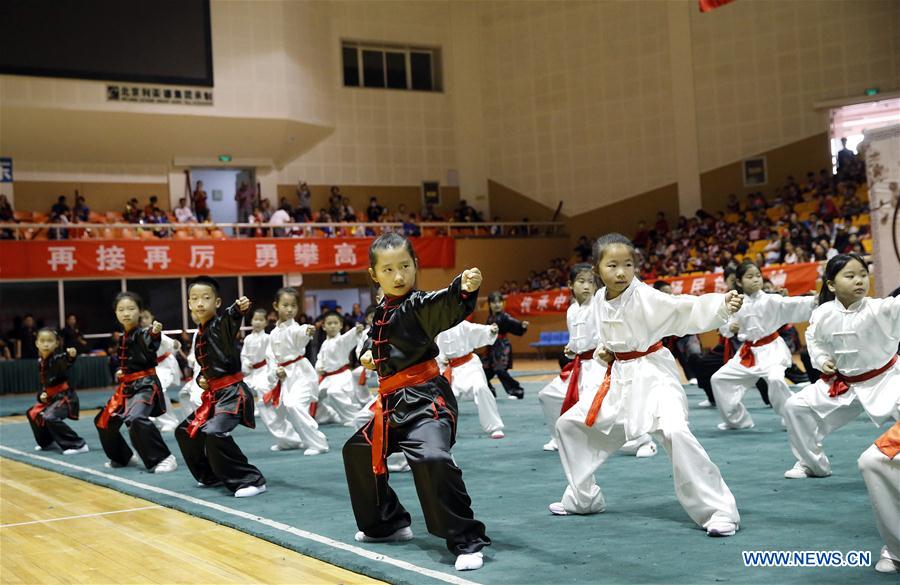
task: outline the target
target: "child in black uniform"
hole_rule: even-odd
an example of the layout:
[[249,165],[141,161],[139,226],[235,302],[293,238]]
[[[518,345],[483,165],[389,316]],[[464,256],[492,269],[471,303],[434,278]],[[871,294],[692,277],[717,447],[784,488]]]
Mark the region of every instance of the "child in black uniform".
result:
[[372,407],[375,417],[348,440],[342,451],[352,505],[359,531],[354,538],[361,542],[402,541],[412,539],[411,518],[389,485],[385,456],[402,451],[409,462],[429,532],[445,539],[449,550],[457,556],[455,564],[457,570],[479,569],[483,563],[481,549],[491,543],[483,524],[475,519],[460,470],[453,461],[450,450],[455,441],[457,404],[449,383],[441,376],[435,359],[439,352],[434,340],[437,335],[463,321],[474,309],[482,276],[477,268],[466,270],[446,289],[434,292],[414,291],[417,266],[416,256],[409,240],[395,233],[386,233],[372,243],[369,253],[371,277],[382,287],[385,296],[376,308],[374,321],[360,359],[363,366],[377,371],[379,376],[379,394]]
[[75,347],[63,351],[60,347],[60,338],[55,330],[46,327],[37,331],[36,344],[38,350],[41,388],[37,396],[37,404],[28,410],[27,417],[37,443],[35,450],[46,450],[55,442],[66,456],[89,451],[86,441],[78,435],[65,423],[65,419],[79,420],[79,403],[77,395],[68,382],[68,370],[75,361],[77,354]]
[[200,368],[197,383],[203,390],[201,405],[176,428],[175,435],[186,464],[200,487],[210,487],[222,484],[237,497],[250,497],[266,492],[266,481],[258,469],[250,464],[230,434],[238,424],[255,429],[254,407],[254,395],[244,382],[237,338],[244,316],[250,307],[249,298],[242,296],[221,315],[216,313],[221,304],[218,282],[207,276],[198,276],[188,283],[189,307],[193,318],[199,327],[196,338],[195,358]]
[[505,302],[501,293],[494,291],[488,297],[490,312],[487,322],[488,325],[497,324],[499,331],[496,341],[490,348],[483,361],[486,376],[489,382],[496,375],[500,380],[510,399],[524,399],[524,390],[520,383],[509,374],[508,370],[512,368],[513,363],[511,343],[507,337],[510,333],[519,336],[523,335],[529,326],[529,322],[517,320],[504,311]]
[[150,417],[158,417],[166,411],[160,382],[155,372],[162,325],[155,320],[151,327],[140,328],[140,314],[144,307],[141,297],[135,293],[124,291],[115,296],[114,307],[117,319],[124,328],[118,350],[119,368],[116,373],[118,385],[113,395],[94,420],[104,451],[109,459],[105,466],[112,468],[122,467],[136,462],[132,450],[119,432],[123,423],[128,427],[132,445],[147,469],[154,473],[173,472],[177,467],[177,463]]

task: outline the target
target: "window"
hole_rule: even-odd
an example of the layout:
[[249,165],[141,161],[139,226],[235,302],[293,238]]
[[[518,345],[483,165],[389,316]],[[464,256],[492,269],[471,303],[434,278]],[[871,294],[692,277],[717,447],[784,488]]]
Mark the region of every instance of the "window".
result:
[[[144,302],[146,308],[152,312],[156,320],[160,322],[165,330],[177,330],[183,328],[182,320],[183,316],[181,288],[181,278],[162,278],[160,279],[128,279],[126,283],[126,289],[140,295]],[[187,326],[192,327],[192,323]]]
[[63,290],[64,310],[66,315],[72,313],[76,315],[81,333],[86,334],[106,333],[121,328],[115,316],[113,305],[113,299],[121,290],[121,279],[107,280],[63,281]]
[[351,41],[343,41],[342,46],[343,74],[345,87],[359,87],[425,91],[442,91],[440,60],[440,49],[436,48],[397,46]]

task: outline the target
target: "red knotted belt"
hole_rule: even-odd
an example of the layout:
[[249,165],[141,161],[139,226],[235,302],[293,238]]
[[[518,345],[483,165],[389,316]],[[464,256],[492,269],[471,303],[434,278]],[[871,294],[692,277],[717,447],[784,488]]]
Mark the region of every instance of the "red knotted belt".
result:
[[357,381],[359,386],[366,386],[367,384],[367,372],[365,367],[362,367],[362,368],[361,372]]
[[452,358],[448,360],[448,366],[445,370],[443,375],[449,383],[452,383],[452,370],[466,363],[475,357],[474,351],[464,355],[456,358]]
[[[601,408],[603,400],[609,391],[611,384],[611,377],[613,362],[607,364],[607,369],[602,383],[596,394],[585,419],[585,424],[590,427],[594,424]],[[640,358],[653,353],[663,348],[663,341],[659,341],[648,347],[646,351],[623,352],[614,353],[614,361],[628,361]]]
[[371,408],[373,412],[371,444],[372,450],[372,467],[375,475],[382,475],[386,473],[386,462],[387,436],[388,429],[387,418],[391,412],[384,410],[383,400],[387,396],[403,388],[423,384],[441,375],[435,360],[429,360],[407,368],[388,377],[379,379],[379,395],[374,402]]
[[777,331],[769,335],[758,340],[750,342],[750,341],[744,343],[739,350],[740,361],[741,365],[747,368],[753,368],[756,364],[755,356],[752,351],[752,348],[766,345],[773,342],[779,338],[779,333]]
[[592,348],[576,355],[573,361],[566,365],[560,373],[560,378],[564,381],[568,380],[568,385],[560,413],[561,416],[579,401],[579,382],[581,377],[582,361],[592,359],[595,348]]
[[172,355],[171,352],[167,352],[157,357],[157,361],[156,359],[158,365],[165,361],[168,357]]
[[36,416],[40,413],[48,406],[52,398],[59,394],[68,390],[69,386],[67,382],[62,382],[60,384],[45,388],[42,392],[47,394],[47,401],[44,403],[39,402],[28,411],[29,418],[35,421],[39,426],[44,424],[43,419]]
[[[273,389],[263,395],[263,402],[266,404],[270,404],[274,407],[278,407],[280,404],[280,400],[282,381],[280,378]],[[302,355],[287,361],[278,364],[279,367],[285,367],[306,358]]]
[[349,363],[336,370],[328,372],[328,371],[324,372],[320,375],[318,380],[320,384],[326,378],[341,373],[350,369]]
[[207,380],[207,389],[201,394],[201,404],[194,413],[194,417],[188,425],[187,430],[189,437],[193,438],[199,430],[202,425],[206,423],[212,410],[216,403],[215,395],[219,390],[238,383],[243,380],[243,374],[239,371],[238,373],[209,380]]
[[851,384],[867,381],[881,375],[894,366],[898,359],[897,355],[894,355],[886,364],[877,369],[854,376],[847,376],[838,372],[828,375],[822,375],[822,380],[830,384],[829,393],[829,397],[835,397],[843,394],[849,391]]
[[253,369],[258,369],[264,367],[267,363],[268,362],[264,359],[251,365],[252,370]]
[[892,459],[900,452],[900,421],[898,421],[874,442],[874,445],[889,458]]
[[97,427],[103,429],[107,428],[110,417],[117,412],[120,407],[124,407],[126,402],[126,398],[124,394],[124,390],[127,384],[148,376],[153,376],[156,372],[155,368],[150,368],[144,370],[123,374],[113,395],[105,406],[97,423]]

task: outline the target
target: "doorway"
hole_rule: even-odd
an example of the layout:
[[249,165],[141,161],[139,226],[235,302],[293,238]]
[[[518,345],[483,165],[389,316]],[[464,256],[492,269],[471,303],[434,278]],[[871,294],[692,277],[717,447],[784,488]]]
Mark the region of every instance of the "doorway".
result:
[[[207,195],[207,202],[210,212],[210,220],[214,223],[238,223],[247,221],[246,214],[247,206],[241,211],[236,197],[239,192],[251,201],[249,207],[250,211],[258,198],[256,191],[255,169],[227,169],[193,168],[191,172],[191,181],[195,186],[197,181],[202,181]],[[234,235],[233,229],[226,232]]]

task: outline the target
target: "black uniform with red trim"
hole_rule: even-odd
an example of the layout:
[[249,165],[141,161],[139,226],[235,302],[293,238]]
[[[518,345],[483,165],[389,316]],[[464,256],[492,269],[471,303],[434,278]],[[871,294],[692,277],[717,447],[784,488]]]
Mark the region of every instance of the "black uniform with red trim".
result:
[[94,420],[104,452],[115,466],[126,466],[134,454],[119,431],[123,423],[128,427],[131,444],[147,469],[151,469],[171,455],[158,429],[150,419],[167,412],[160,382],[155,372],[156,354],[160,344],[160,334],[154,334],[150,327],[142,328],[136,327],[129,331],[123,332],[119,346],[119,366],[122,376],[114,394],[97,415]]
[[[76,393],[68,381],[68,371],[77,357],[69,357],[65,350],[59,349],[46,358],[39,358],[41,389],[37,392],[36,403],[27,413],[27,417],[38,445],[44,449],[56,442],[61,449],[78,449],[85,445],[84,439],[79,436],[65,423],[65,419],[79,420],[79,400]],[[47,393],[46,402],[41,402],[42,393]]]
[[238,424],[255,429],[254,396],[242,379],[240,353],[237,338],[244,315],[236,304],[232,304],[222,315],[216,315],[200,326],[196,337],[195,358],[200,368],[197,380],[204,379],[208,389],[204,391],[201,406],[187,417],[176,429],[175,436],[187,465],[195,479],[202,484],[211,485],[222,482],[232,493],[243,487],[265,485],[265,479],[258,469],[249,462],[230,434]]
[[526,328],[523,322],[514,318],[504,311],[489,315],[487,325],[496,324],[498,327],[498,337],[481,360],[492,393],[496,394],[490,381],[496,374],[508,395],[521,399],[524,395],[524,390],[519,382],[512,377],[507,371],[513,367],[512,346],[508,338],[509,334],[520,336],[526,332]]
[[[476,552],[491,543],[481,522],[475,520],[461,472],[449,454],[456,434],[457,403],[447,379],[437,374],[425,382],[401,388],[380,398],[384,416],[384,455],[403,451],[411,468],[429,532],[445,539],[450,552],[458,555]],[[457,277],[447,289],[434,292],[411,291],[403,297],[385,297],[376,309],[372,326],[363,351],[370,349],[381,381],[435,359],[439,352],[434,340],[437,335],[463,321],[475,308],[477,292],[467,293],[462,290],[461,278]],[[352,505],[358,528],[370,537],[384,537],[410,525],[410,517],[389,485],[387,473],[376,475],[373,466],[374,420],[355,433],[343,447],[343,456]]]

